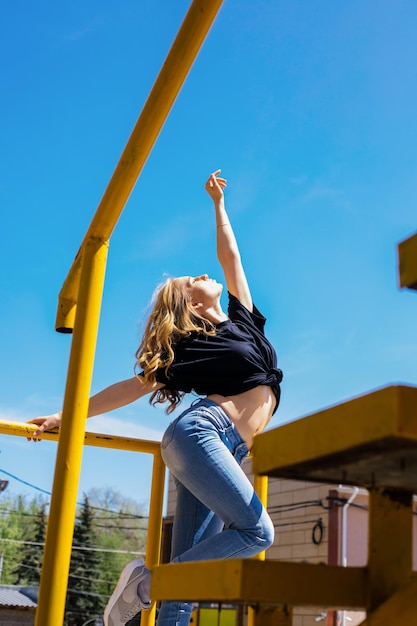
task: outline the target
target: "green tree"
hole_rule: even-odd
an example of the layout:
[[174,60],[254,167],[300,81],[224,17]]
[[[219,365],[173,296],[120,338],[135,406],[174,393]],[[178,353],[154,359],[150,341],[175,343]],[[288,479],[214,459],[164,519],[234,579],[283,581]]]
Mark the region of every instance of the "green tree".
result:
[[34,501],[30,509],[34,508],[33,513],[30,513],[29,522],[25,535],[27,539],[26,543],[22,544],[20,552],[20,562],[15,568],[12,573],[16,576],[14,584],[25,585],[39,585],[45,541],[47,520],[45,511],[46,507],[46,503],[39,505]]
[[[89,619],[100,615],[117,582],[120,572],[128,561],[139,556],[144,557],[145,551],[148,519],[137,502],[130,498],[125,498],[116,490],[107,488],[91,489],[79,509],[74,529],[73,547],[68,585],[66,612],[66,625],[78,626]],[[2,584],[38,584],[40,568],[44,549],[47,504],[40,498],[28,502],[24,496],[18,495],[2,501],[0,505],[0,555],[3,554],[3,573],[1,579]],[[140,622],[136,619],[130,623],[135,624]]]
[[99,593],[100,564],[101,559],[96,547],[97,540],[93,525],[94,515],[89,503],[88,497],[84,495],[83,503],[75,521],[73,543],[68,584],[66,608],[66,618],[69,626],[80,626],[87,620],[102,613],[105,600]]
[[2,500],[0,511],[0,543],[1,565],[1,584],[13,584],[12,571],[15,563],[17,562],[19,547],[16,541],[22,536],[17,522],[21,520],[13,513],[16,509],[16,503],[12,496]]
[[[21,572],[23,575],[23,566],[25,562],[21,552],[30,544],[26,543],[33,540],[33,522],[34,518],[39,516],[39,511],[42,506],[46,506],[42,498],[35,498],[28,504],[26,496],[11,494],[7,500],[3,500],[0,507],[0,553],[2,556],[2,562],[1,583],[6,584],[16,584],[16,570],[22,565]],[[42,545],[39,549],[43,550]]]
[[142,508],[134,499],[123,497],[116,489],[107,488],[103,489],[93,489],[89,491],[89,499],[91,506],[95,509],[94,526],[96,530],[97,544],[101,550],[101,575],[99,585],[100,593],[105,596],[106,603],[116,584],[121,571],[128,561],[145,555],[147,528],[147,517],[143,512]]

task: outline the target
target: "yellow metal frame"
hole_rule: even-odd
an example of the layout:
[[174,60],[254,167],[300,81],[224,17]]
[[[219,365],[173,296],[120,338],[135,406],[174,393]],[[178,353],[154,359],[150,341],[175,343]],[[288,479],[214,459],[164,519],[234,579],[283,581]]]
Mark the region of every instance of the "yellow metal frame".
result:
[[414,468],[417,461],[417,386],[391,385],[380,389],[300,419],[264,433],[256,438],[252,449],[253,457],[252,467],[255,474],[333,484],[341,483],[369,487],[377,485],[412,491],[417,489],[417,473]]
[[[56,330],[73,333],[71,350],[51,502],[35,626],[59,626],[63,621],[78,487],[85,433],[85,429],[106,264],[109,239],[150,152],[223,1],[221,0],[193,0],[113,174],[59,295],[56,324]],[[154,622],[154,610],[144,614],[143,624]],[[147,561],[150,566],[157,562],[155,549]],[[159,529],[161,518],[155,525]]]
[[81,269],[86,247],[90,239],[99,238],[105,240],[109,239],[147,159],[210,28],[224,0],[194,0],[187,13],[127,143],[98,207],[60,293],[56,321],[56,329],[62,332],[71,332],[74,326],[79,287],[81,278]]
[[[255,474],[330,484],[342,482],[369,488],[368,562],[366,567],[347,567],[277,561],[247,560],[213,561],[158,566],[153,571],[151,594],[156,599],[192,599],[204,601],[242,602],[256,606],[314,606],[318,608],[368,611],[368,618],[364,624],[371,626],[414,626],[417,613],[417,603],[412,595],[416,591],[417,575],[412,569],[413,495],[417,490],[417,387],[401,386],[386,387],[256,436],[254,441],[252,467]],[[291,626],[291,612],[275,613],[271,624]],[[266,623],[261,611],[252,611],[251,620],[260,626]]]

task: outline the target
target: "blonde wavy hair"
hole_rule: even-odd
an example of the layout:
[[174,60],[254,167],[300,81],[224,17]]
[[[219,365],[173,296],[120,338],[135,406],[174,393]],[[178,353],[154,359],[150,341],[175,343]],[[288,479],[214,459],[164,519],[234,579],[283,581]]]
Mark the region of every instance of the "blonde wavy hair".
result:
[[[140,367],[143,371],[143,377],[146,382],[152,383],[156,382],[156,371],[161,368],[167,373],[174,359],[174,352],[173,347],[183,338],[194,332],[201,332],[208,335],[215,335],[215,327],[211,322],[194,311],[191,301],[191,296],[184,286],[174,278],[169,278],[155,290],[151,303],[153,307],[147,321],[141,342],[136,352],[135,372]],[[152,394],[149,401],[152,405],[169,402],[165,413],[169,414],[179,405],[186,392],[162,388]]]

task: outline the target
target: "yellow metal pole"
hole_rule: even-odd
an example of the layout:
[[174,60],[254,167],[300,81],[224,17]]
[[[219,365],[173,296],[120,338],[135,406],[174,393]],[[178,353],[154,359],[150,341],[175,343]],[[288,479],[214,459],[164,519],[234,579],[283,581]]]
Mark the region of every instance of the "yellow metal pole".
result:
[[85,245],[78,298],[78,306],[72,343],[58,448],[51,503],[46,539],[35,626],[59,626],[63,623],[77,496],[86,420],[103,287],[108,247],[108,242],[100,239],[93,239]]
[[75,260],[60,293],[57,313],[56,328],[63,332],[71,332],[74,315],[73,306],[76,306],[80,257],[83,253],[85,242],[94,237],[109,239],[111,234],[170,111],[212,24],[224,0],[194,0],[189,9],[145,104],[99,205]]
[[[268,476],[263,476],[255,474],[254,477],[254,488],[257,494],[265,508],[267,507],[268,489]],[[248,626],[256,626],[259,622],[257,619],[257,613],[255,609],[251,607],[248,607]],[[253,557],[254,559],[259,560],[265,560],[265,551],[264,551]]]
[[[256,492],[264,507],[267,508],[268,494],[268,476],[260,475],[254,475],[254,488]],[[261,552],[261,553],[253,557],[260,560],[265,560],[265,552]]]
[[375,488],[370,490],[369,499],[369,511],[368,564],[367,568],[368,576],[368,609],[371,613],[409,582],[412,572],[413,530],[413,493],[394,489]]
[[[154,455],[159,454],[160,448],[160,442],[113,435],[85,432],[84,446],[116,449],[134,452],[140,452]],[[19,436],[27,438],[32,438],[37,426],[28,423],[12,422],[0,420],[0,434],[13,435]],[[57,442],[59,438],[59,431],[57,429],[43,434],[42,439]]]
[[[248,626],[292,626],[292,608],[286,607],[261,605],[257,607],[248,606]],[[263,505],[267,508],[269,479],[267,475],[254,475],[254,488]],[[264,551],[253,557],[256,560],[265,560],[265,551]]]
[[[151,490],[147,540],[146,549],[146,565],[151,569],[160,562],[160,556],[162,532],[162,524],[163,502],[165,479],[165,466],[160,453],[154,455]],[[156,603],[154,602],[151,609],[142,613],[141,618],[141,626],[151,626],[155,623],[156,609]]]

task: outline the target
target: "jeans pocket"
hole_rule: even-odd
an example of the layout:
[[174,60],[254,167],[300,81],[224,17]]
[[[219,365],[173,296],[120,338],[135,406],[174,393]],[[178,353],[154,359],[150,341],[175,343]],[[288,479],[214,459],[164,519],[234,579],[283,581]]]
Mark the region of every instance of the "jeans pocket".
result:
[[164,449],[170,444],[174,436],[175,428],[176,425],[179,419],[179,417],[177,418],[171,422],[165,432],[162,438],[161,444],[161,448]]

